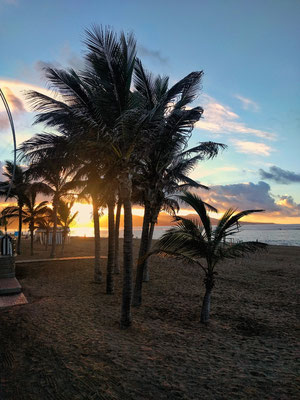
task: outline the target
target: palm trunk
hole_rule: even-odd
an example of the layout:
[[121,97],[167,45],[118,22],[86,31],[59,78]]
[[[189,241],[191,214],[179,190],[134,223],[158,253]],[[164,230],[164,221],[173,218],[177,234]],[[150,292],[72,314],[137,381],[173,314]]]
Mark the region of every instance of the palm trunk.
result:
[[107,265],[106,288],[106,294],[113,294],[114,292],[113,274],[114,260],[115,245],[114,222],[114,210],[115,206],[113,201],[108,202],[108,248]]
[[132,236],[132,211],[131,198],[132,184],[131,179],[128,173],[124,173],[123,178],[120,183],[120,194],[123,201],[124,213],[124,234],[123,257],[123,288],[122,295],[121,318],[120,325],[122,329],[128,328],[132,323],[131,309],[132,287],[132,279],[133,259]]
[[61,252],[62,256],[64,255],[64,251],[66,238],[67,233],[66,230],[67,229],[66,226],[63,230],[62,244],[62,248]]
[[19,203],[18,206],[19,206],[18,219],[19,219],[18,230],[17,248],[17,254],[20,255],[21,253],[21,246],[22,228],[22,212],[23,204]]
[[31,244],[30,242],[31,256],[35,255],[34,254],[33,246],[34,235],[33,237],[34,233],[34,226],[33,228],[32,223],[30,223],[30,238]]
[[49,231],[46,231],[46,238],[45,249],[47,252],[48,248],[49,235]]
[[[147,253],[150,251],[152,243],[153,235],[155,226],[155,222],[152,221],[150,225],[149,233],[148,246]],[[143,276],[143,282],[149,282],[150,278],[149,274],[148,259],[148,257],[145,261],[144,271]]]
[[94,247],[95,245],[94,252],[95,256],[94,267],[94,280],[99,283],[102,281],[101,262],[100,253],[101,255],[101,250],[100,231],[99,214],[97,202],[95,198],[92,199],[93,205],[93,211],[94,233]]
[[142,233],[139,252],[139,256],[137,265],[136,276],[136,281],[135,285],[133,299],[133,303],[132,301],[133,306],[140,306],[142,302],[142,288],[143,278],[145,263],[145,257],[147,253],[148,249],[149,236],[150,214],[150,207],[148,203],[145,204],[144,215]]
[[121,199],[119,199],[117,205],[116,217],[115,228],[115,240],[114,259],[114,264],[113,273],[116,274],[120,274],[119,254],[119,235],[120,219],[122,203]]
[[52,241],[52,245],[51,250],[50,257],[53,258],[56,256],[56,242],[57,224],[57,217],[58,199],[55,197],[54,196],[53,203],[53,228]]
[[213,276],[209,275],[205,277],[205,285],[206,289],[202,304],[201,315],[200,319],[201,323],[208,323],[209,321],[210,314],[211,294],[214,285],[214,281]]

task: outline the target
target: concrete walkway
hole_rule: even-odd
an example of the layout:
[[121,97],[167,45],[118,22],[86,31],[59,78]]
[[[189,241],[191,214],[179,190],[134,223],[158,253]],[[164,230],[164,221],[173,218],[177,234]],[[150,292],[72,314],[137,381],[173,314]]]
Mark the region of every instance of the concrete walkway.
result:
[[19,293],[17,294],[0,296],[0,308],[10,307],[12,306],[19,305],[28,304],[28,302],[26,298],[23,293]]
[[[79,260],[84,259],[93,259],[96,257],[92,256],[80,256],[76,257],[67,257],[53,258],[37,259],[21,260],[17,260],[16,259],[15,264],[23,264],[40,262],[59,261]],[[102,259],[106,259],[108,257],[104,256],[99,257]]]

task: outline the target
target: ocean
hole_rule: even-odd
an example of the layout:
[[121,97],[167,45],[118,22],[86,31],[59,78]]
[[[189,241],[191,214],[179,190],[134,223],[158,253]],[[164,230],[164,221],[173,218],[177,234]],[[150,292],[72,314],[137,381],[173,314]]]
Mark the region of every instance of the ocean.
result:
[[[240,232],[232,236],[235,240],[251,241],[255,241],[257,240],[272,245],[300,246],[300,224],[250,224],[248,225],[242,225]],[[71,236],[82,236],[91,237],[94,235],[93,228],[71,228]],[[160,236],[170,228],[169,226],[156,226],[154,233],[154,239],[159,239]],[[142,227],[133,228],[133,234],[135,238],[140,238],[141,236]],[[107,237],[107,229],[101,229],[101,237]],[[120,237],[124,236],[122,228],[120,231]]]

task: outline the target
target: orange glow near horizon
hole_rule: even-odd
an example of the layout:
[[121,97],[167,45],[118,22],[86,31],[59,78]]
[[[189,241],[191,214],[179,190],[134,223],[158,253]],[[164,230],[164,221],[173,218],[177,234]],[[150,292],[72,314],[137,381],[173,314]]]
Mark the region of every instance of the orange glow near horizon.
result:
[[[284,217],[275,213],[271,213],[264,212],[251,215],[242,219],[242,221],[248,222],[265,223],[290,224],[300,224],[300,217]],[[93,226],[92,205],[83,203],[75,203],[72,209],[72,213],[78,212],[76,219],[71,225],[71,227],[82,228],[92,228]],[[102,227],[107,227],[107,210],[103,209],[103,214],[100,218],[100,223]],[[133,215],[139,217],[143,217],[144,211],[141,207],[137,208],[133,207]],[[182,208],[179,213],[180,215],[184,216],[189,215],[194,213],[190,209],[186,209]],[[222,215],[224,211],[219,212],[221,213],[209,213],[212,218],[219,219]],[[6,203],[0,203],[0,209],[15,204],[12,202],[8,202]],[[161,219],[164,220],[165,213],[161,213]],[[123,216],[123,209],[122,214]]]

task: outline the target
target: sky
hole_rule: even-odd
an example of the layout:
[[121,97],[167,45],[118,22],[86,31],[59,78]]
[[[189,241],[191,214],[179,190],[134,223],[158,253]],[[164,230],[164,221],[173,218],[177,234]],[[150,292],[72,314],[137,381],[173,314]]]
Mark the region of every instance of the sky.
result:
[[[203,118],[196,124],[190,144],[211,140],[226,144],[228,148],[213,160],[201,162],[191,174],[192,178],[211,188],[208,192],[198,192],[201,197],[222,211],[230,207],[241,209],[263,209],[267,211],[252,218],[266,222],[289,223],[300,223],[300,43],[300,0],[193,0],[179,1],[113,0],[109,2],[100,0],[0,0],[0,86],[4,92],[12,110],[16,128],[18,143],[45,130],[43,126],[32,126],[34,116],[24,98],[24,90],[30,88],[48,92],[42,69],[44,63],[50,63],[59,67],[80,69],[83,65],[85,28],[90,28],[94,24],[110,25],[117,31],[134,32],[138,43],[138,54],[148,69],[156,74],[169,75],[171,85],[192,71],[203,70],[202,88],[194,104],[204,107]],[[12,141],[4,108],[0,103],[0,161],[11,159]]]

